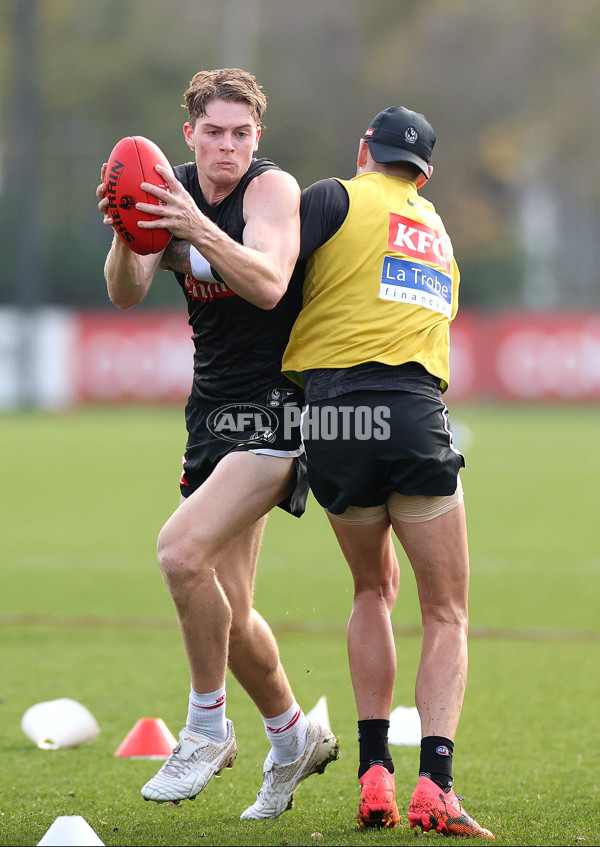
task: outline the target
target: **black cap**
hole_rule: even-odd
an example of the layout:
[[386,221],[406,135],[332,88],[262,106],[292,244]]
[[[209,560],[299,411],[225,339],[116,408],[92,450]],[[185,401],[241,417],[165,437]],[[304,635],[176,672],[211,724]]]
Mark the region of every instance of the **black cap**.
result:
[[410,162],[418,166],[429,177],[429,164],[436,137],[432,127],[423,115],[399,106],[392,106],[378,113],[371,122],[364,136],[373,159],[380,163],[390,163],[404,161]]

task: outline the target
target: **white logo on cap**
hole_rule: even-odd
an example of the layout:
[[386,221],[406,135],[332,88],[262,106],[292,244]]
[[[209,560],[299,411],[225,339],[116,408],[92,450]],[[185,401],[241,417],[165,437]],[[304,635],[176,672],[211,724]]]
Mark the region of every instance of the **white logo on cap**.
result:
[[415,144],[418,139],[418,134],[416,130],[412,125],[405,130],[404,136],[407,143],[411,144]]

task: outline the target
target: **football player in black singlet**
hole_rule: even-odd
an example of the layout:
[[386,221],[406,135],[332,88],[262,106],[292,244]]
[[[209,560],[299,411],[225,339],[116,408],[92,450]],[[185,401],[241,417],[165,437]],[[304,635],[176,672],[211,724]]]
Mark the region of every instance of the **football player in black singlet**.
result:
[[[260,711],[271,747],[264,764],[264,782],[254,803],[243,812],[242,819],[272,818],[288,809],[297,784],[338,757],[338,742],[329,730],[308,719],[296,701],[280,661],[277,643],[268,625],[253,607],[255,571],[267,514],[277,504],[298,517],[303,513],[308,490],[304,470],[299,414],[303,393],[281,374],[281,357],[300,306],[301,281],[293,278],[300,240],[299,211],[300,191],[296,180],[267,159],[256,159],[266,98],[252,75],[236,68],[196,73],[184,95],[190,118],[184,125],[185,142],[194,153],[194,161],[174,168],[176,178],[157,165],[169,191],[142,183],[142,187],[162,201],[162,205],[137,204],[160,219],[139,224],[146,228],[166,228],[174,235],[168,254],[176,255],[178,239],[185,245],[187,273],[177,270],[176,277],[186,298],[195,349],[193,387],[185,410],[188,435],[181,481],[181,503],[159,533],[157,559],[174,602],[192,677],[187,719],[172,755],[142,789],[143,798],[161,803],[195,798],[214,775],[233,765],[238,750],[233,725],[226,715],[225,679],[228,666]],[[105,265],[109,297],[123,310],[142,302],[159,268],[175,268],[161,254],[137,255],[115,234]],[[105,224],[112,225],[103,183],[96,190]]]

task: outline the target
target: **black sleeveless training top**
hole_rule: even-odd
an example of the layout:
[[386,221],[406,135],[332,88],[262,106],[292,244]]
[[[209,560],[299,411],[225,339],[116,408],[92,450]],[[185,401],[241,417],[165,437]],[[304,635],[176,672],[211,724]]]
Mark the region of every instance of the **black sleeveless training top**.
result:
[[[186,299],[194,347],[194,373],[191,397],[211,400],[264,402],[266,392],[270,387],[293,386],[281,373],[281,361],[292,326],[301,308],[302,292],[302,274],[299,269],[292,277],[287,292],[272,310],[261,309],[234,293],[213,268],[214,281],[201,282],[181,273],[174,273]],[[214,208],[204,200],[199,184],[196,164],[192,162],[175,166],[175,175],[192,196],[202,212],[233,239],[241,243],[245,224],[243,217],[243,201],[245,190],[252,179],[267,170],[279,168],[271,160],[263,158],[253,160],[250,167],[234,190]]]

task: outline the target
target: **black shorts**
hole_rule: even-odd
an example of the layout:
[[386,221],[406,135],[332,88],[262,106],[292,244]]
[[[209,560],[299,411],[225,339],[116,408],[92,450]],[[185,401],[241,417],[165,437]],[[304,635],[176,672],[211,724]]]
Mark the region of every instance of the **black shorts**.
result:
[[225,403],[194,398],[189,400],[185,409],[185,415],[188,437],[183,462],[183,470],[180,481],[181,496],[187,497],[203,484],[223,457],[233,452],[250,451],[269,455],[293,458],[296,474],[296,486],[292,494],[278,505],[287,512],[298,517],[304,513],[309,489],[307,479],[306,464],[300,426],[300,411],[302,395],[293,390],[273,388],[262,403]]
[[393,491],[406,495],[447,496],[456,492],[458,472],[465,464],[464,456],[453,447],[447,408],[441,400],[411,392],[360,390],[306,405],[303,417],[303,433],[308,463],[308,481],[317,501],[334,514],[342,514],[349,506],[370,507],[384,504]]

